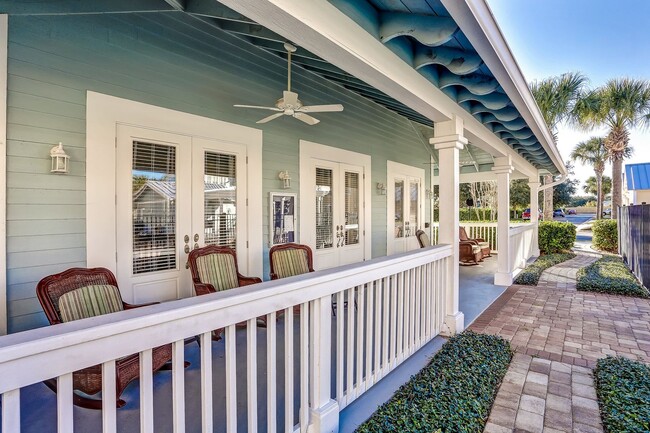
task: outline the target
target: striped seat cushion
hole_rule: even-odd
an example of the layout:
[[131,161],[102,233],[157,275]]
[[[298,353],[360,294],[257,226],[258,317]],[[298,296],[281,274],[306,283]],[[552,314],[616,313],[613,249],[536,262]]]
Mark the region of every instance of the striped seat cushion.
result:
[[88,285],[66,293],[59,298],[59,308],[62,321],[67,322],[122,311],[123,309],[123,302],[118,288],[112,285]]
[[431,246],[431,243],[429,237],[426,233],[420,233],[418,236],[419,241],[420,241],[423,246],[424,247]]
[[231,289],[239,286],[235,262],[233,256],[229,254],[209,254],[197,258],[196,263],[199,276],[202,283],[212,284],[216,291],[221,291]]
[[308,256],[306,251],[301,249],[287,249],[273,252],[273,271],[277,276],[279,278],[284,278],[309,272],[308,261]]

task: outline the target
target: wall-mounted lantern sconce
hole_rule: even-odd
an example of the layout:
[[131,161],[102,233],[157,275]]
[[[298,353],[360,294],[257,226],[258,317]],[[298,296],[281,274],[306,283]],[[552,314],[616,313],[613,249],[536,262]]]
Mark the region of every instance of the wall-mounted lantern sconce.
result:
[[377,185],[376,186],[378,195],[385,195],[387,194],[387,190],[385,184],[383,183],[377,183]]
[[281,171],[278,175],[279,179],[283,181],[283,189],[287,189],[291,188],[291,178],[289,173],[288,170],[284,170],[286,171]]
[[69,157],[63,149],[61,141],[55,146],[50,150],[51,162],[51,173],[65,174],[68,173]]

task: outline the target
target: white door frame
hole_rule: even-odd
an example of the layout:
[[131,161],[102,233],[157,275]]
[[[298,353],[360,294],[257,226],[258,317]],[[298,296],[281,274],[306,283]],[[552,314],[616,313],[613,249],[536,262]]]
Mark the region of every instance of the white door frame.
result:
[[115,146],[117,123],[197,137],[201,137],[225,143],[237,143],[247,146],[248,169],[247,191],[249,216],[246,225],[248,237],[248,253],[238,252],[238,259],[247,261],[249,275],[262,277],[263,249],[263,227],[256,215],[262,215],[262,178],[253,174],[262,172],[262,131],[252,128],[120,98],[89,91],[87,95],[86,115],[86,231],[87,267],[102,266],[115,271],[117,247],[115,230],[116,224],[116,188],[115,184],[116,162]]
[[6,142],[7,134],[7,65],[8,43],[8,15],[4,14],[0,14],[0,178],[4,181],[4,185],[0,190],[0,335],[6,335],[8,318],[7,315],[7,277],[6,273],[7,267],[6,244],[7,233],[6,226],[6,217],[7,203],[6,199],[7,171],[6,167],[7,151],[7,146]]
[[405,184],[405,190],[404,199],[407,200],[410,189],[408,182],[408,177],[416,178],[420,178],[419,189],[419,208],[418,221],[424,228],[424,199],[423,194],[425,178],[425,169],[403,164],[388,160],[387,165],[387,218],[386,222],[387,226],[386,236],[387,254],[389,255],[393,253],[393,242],[395,221],[394,220],[394,211],[391,216],[390,208],[394,210],[395,197],[394,182],[394,178],[399,175],[407,176]]
[[315,209],[312,205],[315,201],[315,190],[311,187],[313,174],[310,167],[313,159],[325,160],[340,163],[352,163],[364,168],[364,179],[362,179],[363,191],[363,226],[365,231],[363,244],[364,252],[364,260],[371,258],[371,198],[370,191],[371,157],[372,156],[304,140],[300,140],[299,146],[300,176],[300,186],[299,239],[300,243],[308,245],[315,251],[315,231],[313,227],[316,218]]

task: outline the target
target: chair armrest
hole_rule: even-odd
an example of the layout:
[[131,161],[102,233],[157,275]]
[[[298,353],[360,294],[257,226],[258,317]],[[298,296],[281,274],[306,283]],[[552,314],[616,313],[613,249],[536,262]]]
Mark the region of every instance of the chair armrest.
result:
[[260,278],[256,277],[252,277],[238,276],[239,283],[240,287],[255,284],[263,282]]
[[270,273],[270,278],[271,280],[275,280],[279,278],[278,277],[277,274],[273,273]]
[[459,246],[469,246],[470,248],[475,245],[477,245],[477,244],[471,241],[459,241]]
[[473,238],[475,239],[471,239],[478,242],[487,242],[482,238]]
[[215,293],[216,291],[213,285],[205,283],[200,283],[194,282],[194,286],[195,292],[197,296],[206,295],[206,294]]
[[152,302],[141,304],[129,304],[125,302],[123,302],[123,306],[124,310],[134,309],[137,308],[153,305],[159,304],[161,302]]

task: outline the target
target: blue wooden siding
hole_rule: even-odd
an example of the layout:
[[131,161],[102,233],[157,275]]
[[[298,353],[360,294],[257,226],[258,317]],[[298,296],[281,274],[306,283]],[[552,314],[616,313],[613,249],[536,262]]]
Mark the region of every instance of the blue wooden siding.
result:
[[[90,90],[252,127],[265,113],[232,108],[232,104],[273,104],[286,86],[286,67],[282,60],[233,36],[179,13],[159,14],[28,17],[10,17],[9,26],[7,225],[9,331],[14,332],[47,324],[35,294],[35,284],[44,276],[74,266],[85,266],[85,91]],[[296,68],[293,86],[306,104],[339,103],[346,105],[343,113],[320,114],[321,124],[311,127],[289,118],[282,118],[263,126],[264,240],[268,239],[267,192],[279,189],[278,171],[289,169],[293,178],[292,192],[299,192],[299,140],[303,139],[372,155],[372,256],[386,254],[386,196],[376,195],[375,183],[386,182],[386,163],[387,159],[426,168],[428,156],[419,137],[408,120],[319,77]],[[49,175],[49,149],[61,140],[72,160],[70,175]]]

